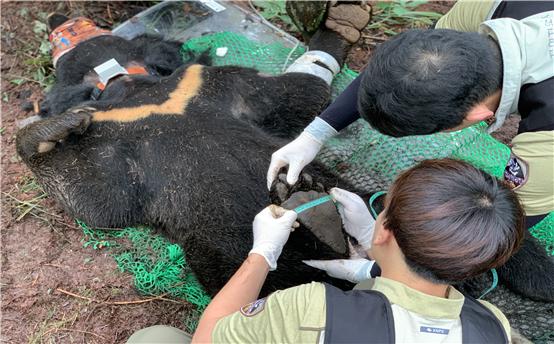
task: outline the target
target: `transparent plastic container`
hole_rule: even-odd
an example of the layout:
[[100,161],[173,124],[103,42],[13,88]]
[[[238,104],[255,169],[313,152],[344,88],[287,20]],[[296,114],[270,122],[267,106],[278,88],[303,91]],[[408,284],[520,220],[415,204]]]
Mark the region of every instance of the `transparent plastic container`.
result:
[[254,41],[267,44],[278,42],[289,48],[302,44],[297,39],[269,23],[248,8],[248,2],[244,2],[240,5],[227,1],[205,0],[197,0],[195,1],[166,1],[158,4],[142,12],[123,23],[113,30],[113,34],[129,39],[142,34],[155,34],[160,35],[167,39],[177,40],[183,42],[191,38],[219,32],[233,32],[241,34]]

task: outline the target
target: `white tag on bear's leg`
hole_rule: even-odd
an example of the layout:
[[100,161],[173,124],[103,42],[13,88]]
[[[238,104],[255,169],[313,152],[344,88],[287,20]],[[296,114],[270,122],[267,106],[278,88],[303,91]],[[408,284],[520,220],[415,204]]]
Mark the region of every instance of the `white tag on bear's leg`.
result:
[[[331,84],[334,76],[340,71],[340,67],[335,59],[328,53],[321,51],[313,50],[315,51],[309,51],[305,53],[296,60],[286,69],[285,73],[290,73],[294,72],[311,74],[324,80],[327,84]],[[322,64],[328,68],[325,68],[315,63],[317,62]]]

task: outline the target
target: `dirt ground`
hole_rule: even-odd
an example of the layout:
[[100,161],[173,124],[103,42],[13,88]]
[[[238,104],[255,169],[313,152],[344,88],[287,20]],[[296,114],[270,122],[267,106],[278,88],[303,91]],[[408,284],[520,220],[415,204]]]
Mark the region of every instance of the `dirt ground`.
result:
[[[18,122],[31,114],[22,107],[32,110],[33,102],[43,99],[43,80],[35,74],[37,63],[47,72],[50,67],[41,60],[41,32],[35,21],[43,21],[47,12],[56,11],[72,16],[83,15],[92,18],[101,26],[112,27],[152,4],[147,2],[116,2],[88,3],[72,2],[1,2],[1,91],[2,121],[0,128],[2,149],[1,154],[2,171],[1,176],[2,201],[1,218],[1,303],[2,320],[0,338],[1,343],[122,343],[137,329],[156,324],[166,324],[182,328],[182,318],[192,306],[181,300],[152,300],[136,293],[132,285],[132,276],[119,272],[115,262],[106,251],[82,247],[83,234],[52,200],[48,199],[32,181],[31,174],[17,156],[14,145]],[[375,46],[386,38],[383,33],[367,30],[364,37],[352,50],[347,62],[353,69],[360,70],[367,62]],[[454,3],[444,1],[425,5],[423,9],[445,13]],[[508,130],[498,136],[507,143],[518,125],[516,120],[509,123]],[[123,304],[113,304],[120,301],[130,301]]]
[[[121,22],[150,5],[146,3],[87,3],[74,2],[62,3],[13,2],[1,4],[2,46],[1,50],[2,96],[1,152],[2,174],[2,213],[1,270],[2,321],[0,341],[4,343],[123,343],[134,331],[155,324],[166,324],[181,327],[183,316],[191,306],[182,300],[162,300],[116,305],[112,302],[145,300],[149,298],[137,294],[132,285],[132,276],[118,271],[115,260],[105,251],[82,247],[83,232],[47,197],[27,215],[17,220],[27,208],[22,202],[30,202],[41,193],[29,182],[31,174],[20,161],[15,150],[16,122],[31,114],[22,110],[22,106],[41,99],[43,95],[42,87],[33,78],[32,70],[24,61],[37,56],[40,43],[34,30],[34,20],[42,20],[45,14],[55,10],[74,16],[87,15],[105,27]],[[28,80],[19,86],[11,82],[23,78]],[[61,289],[88,299],[62,293]]]

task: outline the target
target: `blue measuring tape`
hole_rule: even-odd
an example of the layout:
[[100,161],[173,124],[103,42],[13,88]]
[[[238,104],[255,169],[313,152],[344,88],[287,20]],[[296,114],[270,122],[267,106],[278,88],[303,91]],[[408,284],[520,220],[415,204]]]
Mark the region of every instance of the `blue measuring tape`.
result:
[[378,191],[371,196],[368,202],[368,205],[369,203],[371,213],[374,219],[376,220],[378,216],[377,212],[375,211],[373,207],[373,203],[378,197],[387,193],[386,191]]
[[477,299],[480,299],[492,291],[497,287],[498,281],[498,275],[496,269],[492,269],[489,271],[491,271],[493,278],[492,285]]
[[333,199],[330,197],[332,196],[329,195],[322,197],[303,204],[293,209],[297,214],[298,214],[316,206],[320,205],[329,201]]

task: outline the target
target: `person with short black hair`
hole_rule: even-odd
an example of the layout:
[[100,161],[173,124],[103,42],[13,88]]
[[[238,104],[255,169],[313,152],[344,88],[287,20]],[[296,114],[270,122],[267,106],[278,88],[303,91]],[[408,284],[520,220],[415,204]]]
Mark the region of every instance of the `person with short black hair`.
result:
[[506,163],[504,177],[512,186],[522,201],[528,220],[529,228],[543,219],[554,210],[554,73],[554,1],[471,1],[461,0],[437,22],[434,30],[413,30],[401,33],[377,47],[367,67],[324,112],[311,123],[298,138],[273,153],[267,176],[268,189],[281,168],[288,165],[287,182],[294,185],[303,167],[313,160],[325,141],[359,118],[363,118],[381,133],[395,137],[430,134],[442,131],[458,130],[482,121],[488,121],[489,133],[501,127],[508,115],[519,111],[521,118],[518,134],[512,141],[512,155]]
[[375,129],[390,136],[399,137],[411,135],[423,135],[465,127],[482,120],[487,116],[492,116],[492,108],[498,107],[502,82],[502,57],[497,42],[479,33],[467,33],[444,29],[433,30],[409,30],[382,44],[376,51],[362,75],[358,95],[358,107],[360,115]]
[[[523,211],[516,196],[504,183],[464,162],[448,159],[425,161],[401,174],[395,181],[385,199],[385,208],[375,222],[359,196],[342,189],[333,189],[331,193],[340,210],[347,231],[365,244],[381,268],[381,276],[374,279],[372,285],[359,285],[355,290],[346,292],[329,285],[315,282],[276,292],[265,298],[256,300],[269,270],[278,269],[278,259],[297,217],[295,212],[272,205],[258,214],[253,223],[254,241],[252,250],[238,271],[215,297],[203,314],[192,342],[261,343],[294,343],[375,342],[379,343],[406,342],[442,343],[447,342],[480,343],[509,343],[511,336],[509,322],[496,307],[485,301],[472,299],[457,291],[452,285],[501,265],[517,250],[524,238]],[[184,343],[191,339],[176,329],[157,326],[139,331],[130,338],[128,343],[163,342],[166,337]],[[326,271],[337,271],[331,263]],[[328,261],[339,266],[342,262]],[[369,272],[372,266],[363,266]]]

